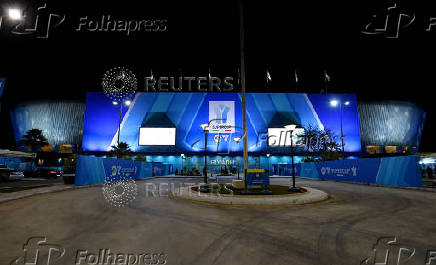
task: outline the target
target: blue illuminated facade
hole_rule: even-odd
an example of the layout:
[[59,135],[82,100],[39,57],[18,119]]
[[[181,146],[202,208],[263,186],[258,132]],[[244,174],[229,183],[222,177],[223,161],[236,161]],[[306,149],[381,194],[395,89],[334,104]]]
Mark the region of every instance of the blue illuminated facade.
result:
[[[120,141],[127,142],[135,152],[143,152],[147,154],[172,155],[183,153],[202,155],[204,147],[204,134],[200,125],[208,122],[215,117],[216,106],[222,106],[224,111],[219,115],[225,115],[225,121],[232,123],[233,132],[221,131],[208,133],[207,147],[209,154],[227,156],[242,154],[242,142],[238,145],[232,138],[242,135],[241,93],[137,93],[129,106],[124,106],[121,116],[121,124]],[[329,102],[333,99],[351,102],[343,110],[343,127],[346,152],[361,152],[361,147],[357,103],[355,94],[316,94],[294,93],[247,93],[247,132],[248,150],[252,155],[269,153],[276,155],[289,155],[289,147],[276,147],[268,146],[266,139],[268,128],[280,128],[291,123],[303,126],[310,124],[320,129],[328,128],[340,137],[340,109],[331,106]],[[102,93],[88,93],[87,97],[83,133],[83,142],[82,147],[84,151],[108,151],[117,141],[118,125],[120,110],[119,105],[113,105],[111,100]],[[139,127],[168,127],[176,127],[176,146],[139,146]]]
[[10,111],[10,115],[14,131],[15,139],[17,143],[29,129],[38,129],[42,130],[43,134],[51,145],[60,145],[65,144],[80,145],[82,141],[83,123],[83,117],[85,108],[85,104],[81,102],[71,101],[40,100],[42,101],[25,102],[17,105]]
[[359,120],[362,141],[364,145],[385,146],[415,147],[418,149],[421,140],[426,114],[421,108],[414,104],[409,102],[387,101],[382,101],[378,102],[360,102],[358,106],[360,122]]

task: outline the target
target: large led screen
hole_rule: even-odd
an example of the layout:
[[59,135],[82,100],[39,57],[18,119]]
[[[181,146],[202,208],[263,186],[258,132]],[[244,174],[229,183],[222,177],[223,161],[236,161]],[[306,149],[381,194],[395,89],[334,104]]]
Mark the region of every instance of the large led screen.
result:
[[140,128],[139,135],[139,146],[150,146],[155,145],[159,146],[168,145],[175,145],[175,142],[176,128]]

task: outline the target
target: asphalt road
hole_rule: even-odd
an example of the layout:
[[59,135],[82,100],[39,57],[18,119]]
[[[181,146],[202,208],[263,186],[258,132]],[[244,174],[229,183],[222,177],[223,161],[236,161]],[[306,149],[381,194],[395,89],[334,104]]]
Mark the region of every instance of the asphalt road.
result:
[[[426,264],[428,250],[436,250],[436,193],[385,188],[325,181],[297,180],[297,185],[314,187],[328,192],[333,198],[325,202],[310,205],[281,208],[249,208],[206,205],[171,199],[163,189],[179,185],[181,181],[196,182],[200,179],[185,180],[154,179],[138,182],[138,194],[129,207],[114,208],[104,200],[101,187],[86,188],[56,193],[46,194],[0,204],[0,264],[8,264],[16,258],[23,256],[23,245],[30,236],[47,237],[47,242],[39,246],[40,262],[46,261],[48,251],[41,250],[45,244],[54,244],[56,250],[65,249],[65,254],[52,264],[105,264],[97,259],[100,249],[110,249],[111,253],[125,254],[129,260],[117,264],[148,264],[150,256],[138,255],[145,253],[164,253],[155,257],[155,261],[164,261],[168,264],[289,264],[344,265],[359,264],[366,258],[374,255],[376,248],[378,263],[389,248],[389,258],[387,264],[396,264],[400,250],[400,264]],[[28,258],[36,254],[32,241],[25,247]],[[273,183],[289,183],[289,179],[273,179]],[[161,194],[155,190],[161,182]],[[59,256],[55,250],[51,260]],[[374,260],[370,260],[365,264],[374,264]],[[142,257],[141,262],[132,263]],[[412,257],[405,263],[406,257]],[[429,264],[436,264],[436,260]]]
[[58,177],[56,178],[47,179],[39,178],[25,178],[21,180],[6,181],[0,182],[0,190],[1,188],[14,187],[18,187],[37,186],[46,185],[63,182],[63,177]]

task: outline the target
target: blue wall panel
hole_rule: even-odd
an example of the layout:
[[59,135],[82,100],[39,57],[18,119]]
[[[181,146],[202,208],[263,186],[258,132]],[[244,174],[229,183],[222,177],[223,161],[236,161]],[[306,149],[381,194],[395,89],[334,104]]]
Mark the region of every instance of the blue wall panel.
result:
[[[242,144],[237,145],[232,139],[236,136],[242,136],[241,94],[237,93],[137,93],[132,103],[123,109],[121,127],[120,140],[128,143],[135,152],[157,152],[169,154],[191,152],[203,152],[204,144],[204,134],[199,125],[209,122],[209,110],[211,101],[234,101],[235,133],[221,133],[220,135],[228,138],[218,143],[216,139],[217,133],[209,133],[207,141],[207,148],[209,152],[228,154],[229,152],[242,151]],[[340,116],[337,109],[328,106],[331,98],[342,98],[351,101],[344,116],[345,150],[351,152],[359,152],[361,148],[357,110],[357,102],[354,94],[339,94],[333,95],[323,94],[247,93],[247,135],[249,152],[260,152],[282,154],[290,152],[286,148],[268,147],[266,141],[259,141],[259,134],[267,132],[268,127],[281,127],[293,121],[302,126],[312,124],[320,128],[328,127],[333,130],[336,135],[340,135]],[[118,132],[119,106],[114,106],[111,101],[102,93],[88,93],[83,134],[83,150],[88,151],[107,151],[114,142]],[[176,146],[138,146],[139,127],[150,112],[163,112],[176,127]],[[285,118],[277,119],[278,115]],[[280,124],[276,124],[278,119]]]
[[[106,158],[100,157],[79,155],[77,158],[75,182],[75,185],[79,186],[104,183],[106,181],[114,181],[121,174],[114,175],[114,168],[120,167],[121,173],[126,173],[121,175],[125,177],[128,175],[135,179],[142,179],[154,176],[163,176],[171,174],[172,169],[172,165],[159,163],[142,162],[138,161],[126,160],[111,158]],[[115,179],[110,176],[115,176]]]
[[[420,158],[417,156],[402,156],[400,157],[372,158],[354,159],[333,161],[315,162],[300,163],[295,165],[296,175],[309,178],[368,183],[396,186],[413,187],[422,187],[422,178],[418,163]],[[287,164],[274,164],[272,168],[274,169],[274,174],[278,176],[278,169],[282,169],[282,176],[291,176],[291,165]]]

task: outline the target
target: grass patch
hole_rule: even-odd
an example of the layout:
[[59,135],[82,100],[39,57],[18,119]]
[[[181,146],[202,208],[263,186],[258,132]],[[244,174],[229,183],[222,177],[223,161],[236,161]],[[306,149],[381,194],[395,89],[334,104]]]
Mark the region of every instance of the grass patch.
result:
[[9,193],[21,191],[26,190],[37,188],[44,187],[53,186],[51,185],[38,185],[40,186],[36,186],[18,187],[10,187],[0,188],[0,193]]
[[[211,193],[214,194],[227,194],[240,195],[243,190],[244,189],[237,189],[231,185],[227,184],[211,184],[213,185],[208,185],[211,189]],[[273,196],[274,195],[280,195],[291,194],[288,192],[289,188],[290,187],[286,186],[275,185],[271,185],[266,187],[266,191],[267,190],[271,191]],[[265,190],[264,188],[248,188],[249,192],[253,195],[264,195],[263,191]],[[193,192],[194,191],[198,191],[198,186],[192,187]],[[205,186],[200,186],[203,187],[207,187]]]

